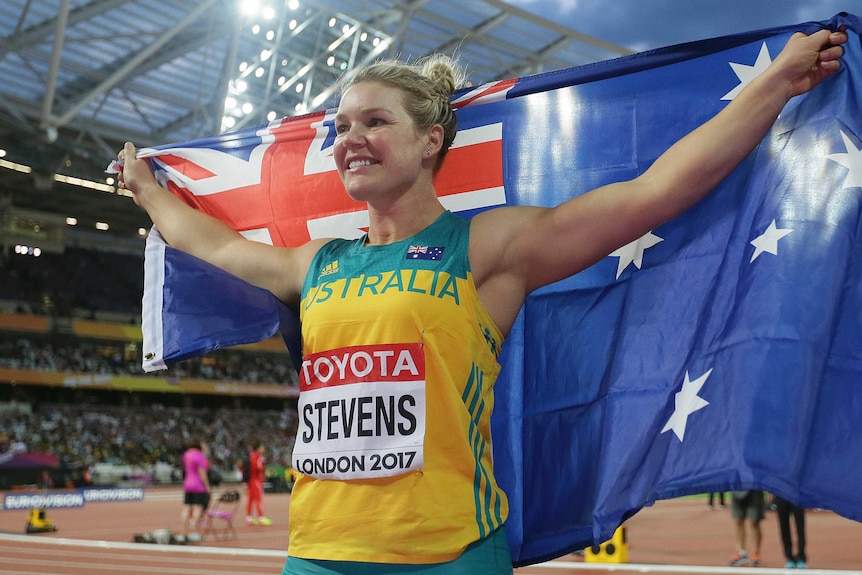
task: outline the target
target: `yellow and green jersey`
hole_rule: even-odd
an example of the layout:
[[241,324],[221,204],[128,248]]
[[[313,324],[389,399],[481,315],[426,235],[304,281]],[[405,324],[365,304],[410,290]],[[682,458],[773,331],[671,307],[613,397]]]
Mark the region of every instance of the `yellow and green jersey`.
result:
[[303,474],[295,486],[291,501],[289,554],[300,558],[399,563],[431,563],[452,560],[468,545],[502,526],[508,511],[507,500],[493,477],[490,423],[502,336],[478,299],[468,260],[469,222],[447,211],[426,229],[405,241],[368,247],[364,240],[334,240],[321,248],[310,267],[303,290],[301,310],[303,361],[300,371],[299,425],[292,465]]

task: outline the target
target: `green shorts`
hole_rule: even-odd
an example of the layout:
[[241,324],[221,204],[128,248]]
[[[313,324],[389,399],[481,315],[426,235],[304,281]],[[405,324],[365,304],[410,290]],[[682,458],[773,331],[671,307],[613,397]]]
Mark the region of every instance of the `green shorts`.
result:
[[748,491],[733,491],[731,497],[731,512],[732,518],[738,521],[747,519],[753,523],[757,523],[764,519],[765,513],[765,503],[763,491],[757,490],[752,490]]
[[408,564],[374,563],[301,559],[289,555],[281,575],[452,575],[513,575],[513,569],[510,549],[504,525],[488,536],[468,546],[462,555],[456,559],[445,563],[425,564]]

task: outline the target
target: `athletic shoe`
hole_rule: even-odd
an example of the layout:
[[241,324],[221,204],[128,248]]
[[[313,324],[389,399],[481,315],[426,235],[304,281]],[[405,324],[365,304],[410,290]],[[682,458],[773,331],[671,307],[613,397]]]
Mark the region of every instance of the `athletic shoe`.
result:
[[272,520],[266,517],[262,517],[258,519],[258,524],[262,526],[268,526],[272,525]]
[[797,568],[797,563],[793,560],[788,560],[786,564],[785,565],[785,569],[793,569]]
[[796,563],[796,568],[801,569],[807,569],[807,565],[805,561],[799,560]]
[[754,553],[751,558],[751,561],[749,562],[749,566],[754,567],[760,566],[761,564],[760,554],[758,553]]
[[250,517],[247,517],[246,520],[246,524],[250,526],[252,525],[256,525],[258,524],[258,520]]
[[730,566],[744,566],[749,564],[749,558],[746,552],[736,552],[730,562]]

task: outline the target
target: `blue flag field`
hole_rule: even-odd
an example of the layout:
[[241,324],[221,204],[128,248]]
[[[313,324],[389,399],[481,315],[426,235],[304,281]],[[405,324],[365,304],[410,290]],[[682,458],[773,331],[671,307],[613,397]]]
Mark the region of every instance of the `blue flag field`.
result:
[[[555,205],[598,186],[639,176],[674,142],[718,112],[777,55],[794,32],[846,26],[850,35],[841,71],[808,94],[792,99],[760,146],[713,193],[681,217],[654,230],[577,275],[531,294],[504,348],[493,423],[495,470],[510,499],[509,537],[516,566],[539,562],[608,539],[624,520],[656,500],[712,491],[762,489],[808,507],[823,507],[862,521],[862,177],[862,19],[842,12],[831,20],[757,31],[669,47],[596,64],[490,84],[455,95],[460,132],[437,184],[443,205],[466,218],[496,205]],[[332,157],[332,109],[203,140],[143,150],[165,185],[196,207],[223,219],[252,239],[293,246],[315,237],[356,237],[368,223],[364,206],[352,203],[340,188]],[[145,369],[151,370],[226,346],[261,340],[282,332],[295,362],[300,362],[297,317],[270,294],[173,249],[152,232],[147,245],[144,303]]]

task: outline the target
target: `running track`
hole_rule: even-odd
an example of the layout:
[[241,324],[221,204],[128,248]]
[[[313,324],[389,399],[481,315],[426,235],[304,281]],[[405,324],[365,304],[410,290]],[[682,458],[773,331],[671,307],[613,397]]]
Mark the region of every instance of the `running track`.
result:
[[[60,527],[56,533],[25,535],[26,511],[0,511],[0,575],[106,575],[110,574],[211,575],[260,575],[281,573],[287,544],[287,513],[289,494],[265,494],[267,513],[276,521],[272,527],[249,527],[241,521],[236,524],[238,539],[230,541],[213,541],[183,546],[132,544],[132,535],[157,529],[178,527],[182,495],[175,489],[149,489],[143,502],[89,503],[83,508],[50,510],[48,516]],[[585,563],[581,557],[569,555],[552,562],[518,569],[516,575],[605,575],[610,570],[623,573],[754,573],[762,575],[795,573],[784,569],[775,516],[769,513],[764,523],[764,565],[760,568],[727,568],[726,564],[733,547],[733,527],[728,510],[709,511],[701,499],[683,499],[661,502],[640,512],[627,523],[629,564],[605,564]],[[831,513],[810,511],[807,515],[808,552],[811,575],[837,575],[862,574],[862,525]]]

